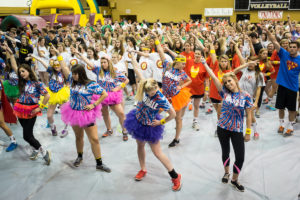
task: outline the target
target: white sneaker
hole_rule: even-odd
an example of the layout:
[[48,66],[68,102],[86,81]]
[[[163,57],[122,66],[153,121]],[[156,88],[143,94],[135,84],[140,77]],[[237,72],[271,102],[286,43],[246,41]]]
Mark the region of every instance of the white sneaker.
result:
[[199,131],[200,129],[199,125],[197,121],[194,121],[192,127],[195,131]]

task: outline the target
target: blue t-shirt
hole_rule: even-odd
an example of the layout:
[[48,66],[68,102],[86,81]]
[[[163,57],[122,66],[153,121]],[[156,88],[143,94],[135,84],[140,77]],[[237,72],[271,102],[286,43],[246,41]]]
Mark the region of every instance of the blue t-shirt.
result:
[[291,58],[290,53],[281,47],[279,53],[278,51],[278,55],[280,58],[280,65],[279,70],[276,81],[277,84],[287,88],[293,91],[297,92],[299,88],[298,78],[300,70],[300,56],[292,57]]
[[136,116],[137,120],[143,124],[144,125],[151,125],[152,121],[154,120],[160,109],[167,111],[172,107],[164,95],[158,90],[154,96],[150,97],[146,94],[141,102],[138,102],[137,107]]
[[45,95],[48,93],[44,84],[40,82],[32,81],[27,81],[26,86],[25,84],[24,91],[20,94],[19,101],[20,103],[27,104],[38,104],[40,97],[40,95]]
[[221,113],[220,118],[218,122],[218,126],[224,129],[235,132],[243,132],[244,113],[245,109],[250,108],[253,106],[252,101],[252,99],[248,93],[244,91],[240,91],[236,93],[232,93],[228,92],[225,88],[220,92],[219,93],[223,100],[222,103]]
[[50,77],[49,84],[49,88],[52,92],[56,93],[57,92],[64,87],[64,78],[62,72],[58,72],[56,76],[54,73],[52,67],[48,67],[47,72],[49,73]]

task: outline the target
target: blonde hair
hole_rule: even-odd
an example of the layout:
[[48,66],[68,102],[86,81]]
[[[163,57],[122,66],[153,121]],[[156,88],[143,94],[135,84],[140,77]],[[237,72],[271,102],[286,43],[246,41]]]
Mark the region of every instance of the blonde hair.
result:
[[[104,59],[102,60],[107,60],[108,64],[108,70],[110,74],[111,77],[114,78],[116,77],[116,73],[114,68],[110,60],[105,57],[102,57],[101,60]],[[99,75],[102,79],[104,76],[104,70],[102,66],[100,69]]]
[[158,86],[157,82],[153,79],[151,78],[147,78],[149,79],[144,79],[139,82],[138,88],[135,98],[137,101],[141,101],[143,100],[144,92],[148,92],[154,89],[157,89],[158,87]]
[[[234,72],[228,72],[224,74],[222,80],[223,80],[223,84],[224,83],[224,79],[226,79],[230,77],[231,78],[235,81],[239,91],[241,91],[240,87],[239,86],[239,81],[237,77]],[[225,85],[225,83],[224,85],[227,90],[231,92]]]
[[[220,64],[221,59],[223,59],[227,60],[227,65],[225,70],[231,70],[231,67],[229,57],[226,55],[223,55],[219,56],[218,60]],[[222,70],[219,63],[219,70],[223,71]]]

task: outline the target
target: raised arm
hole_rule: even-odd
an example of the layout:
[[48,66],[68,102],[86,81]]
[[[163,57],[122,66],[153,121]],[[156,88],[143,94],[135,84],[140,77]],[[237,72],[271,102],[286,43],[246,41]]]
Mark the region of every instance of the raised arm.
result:
[[85,62],[86,64],[92,68],[94,68],[94,63],[92,62],[86,57],[80,53],[79,53],[77,49],[75,50],[75,54],[79,56],[79,58]]
[[239,48],[238,49],[238,44],[233,41],[231,42],[233,42],[236,54],[237,54],[240,61],[241,65],[245,63],[245,60],[242,55]]
[[49,69],[48,68],[49,65],[43,60],[39,57],[33,54],[32,54],[29,56],[35,59],[42,64],[45,69]]
[[57,55],[57,60],[58,60],[60,65],[62,69],[62,72],[65,78],[68,79],[68,78],[70,74],[70,70],[67,66],[66,62],[64,61],[62,56],[58,50],[53,46],[52,47],[56,53]]
[[135,55],[134,57],[131,53],[131,52],[128,53],[132,55],[131,58],[132,64],[135,72],[139,79],[141,80],[145,79],[142,74],[138,66],[138,64],[136,60]]
[[13,53],[6,43],[4,43],[5,48],[8,56],[9,56],[11,65],[13,69],[17,74],[18,72],[18,68],[17,63],[15,57]]
[[163,60],[167,60],[166,59],[162,46],[161,48],[161,45],[156,34],[152,33],[151,33],[155,38],[155,44],[157,48],[158,53],[163,63],[165,61]]
[[280,45],[276,39],[271,33],[265,26],[263,26],[263,30],[266,31],[267,34],[270,41],[273,43],[276,50],[278,53],[280,50]]
[[204,66],[206,70],[214,82],[216,87],[218,91],[222,91],[222,85],[221,83],[214,73],[209,66],[208,66],[204,57],[202,57],[201,60],[201,62]]
[[290,27],[290,32],[294,31],[295,30],[292,25],[291,23],[290,16],[289,14],[287,17],[288,21],[289,29]]
[[256,64],[254,65],[258,64],[259,61],[257,60],[255,61],[251,61],[247,63],[245,63],[241,65],[235,69],[234,70],[233,72],[236,74],[243,69],[247,67],[251,64]]

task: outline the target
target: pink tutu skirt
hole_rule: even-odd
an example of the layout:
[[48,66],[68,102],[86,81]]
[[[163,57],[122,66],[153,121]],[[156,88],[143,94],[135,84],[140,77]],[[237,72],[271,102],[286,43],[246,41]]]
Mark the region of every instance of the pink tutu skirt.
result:
[[86,127],[90,125],[91,124],[96,122],[96,119],[100,119],[102,118],[102,114],[101,111],[102,107],[101,104],[100,104],[94,108],[95,109],[89,111],[85,110],[73,110],[71,107],[69,101],[61,106],[61,118],[64,123],[69,125],[74,126]]
[[[106,106],[119,104],[122,103],[123,99],[123,90],[120,90],[116,92],[107,92],[108,94],[108,96],[103,100],[101,104],[103,105],[101,106]],[[96,101],[96,99],[97,101],[99,97],[100,99],[100,96],[98,95],[93,95],[92,99]]]

